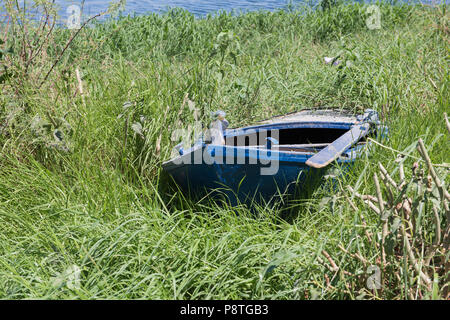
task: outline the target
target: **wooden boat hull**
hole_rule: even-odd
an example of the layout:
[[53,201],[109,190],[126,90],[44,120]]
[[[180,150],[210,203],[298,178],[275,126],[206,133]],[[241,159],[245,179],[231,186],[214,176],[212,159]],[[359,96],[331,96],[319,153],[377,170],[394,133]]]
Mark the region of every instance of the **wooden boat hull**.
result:
[[213,191],[212,195],[218,198],[222,196],[233,205],[240,203],[248,203],[254,200],[260,203],[266,201],[270,201],[281,196],[293,194],[299,186],[305,187],[304,182],[310,170],[321,172],[326,171],[321,169],[313,169],[303,164],[295,163],[280,163],[280,167],[276,174],[272,175],[260,175],[262,165],[248,164],[217,164],[185,165],[170,169],[166,169],[183,191],[191,197],[204,194]]
[[[232,206],[241,203],[249,203],[253,201],[260,203],[267,202],[299,192],[306,188],[313,188],[316,182],[327,172],[329,168],[318,169],[310,167],[305,164],[312,155],[297,154],[285,154],[272,151],[268,158],[278,162],[278,167],[274,174],[266,175],[261,174],[262,169],[270,170],[270,165],[258,163],[251,164],[253,158],[259,156],[254,152],[245,152],[245,156],[237,158],[234,164],[225,163],[225,160],[208,164],[204,163],[198,164],[180,164],[168,163],[164,164],[164,170],[171,175],[183,192],[191,197],[204,195],[208,193],[217,198],[224,197]],[[200,150],[204,154],[219,153],[216,146],[205,146]],[[342,167],[346,167],[356,159],[356,153],[354,158],[337,161]],[[237,150],[228,150],[233,148],[222,147],[224,159],[231,152],[236,155]]]

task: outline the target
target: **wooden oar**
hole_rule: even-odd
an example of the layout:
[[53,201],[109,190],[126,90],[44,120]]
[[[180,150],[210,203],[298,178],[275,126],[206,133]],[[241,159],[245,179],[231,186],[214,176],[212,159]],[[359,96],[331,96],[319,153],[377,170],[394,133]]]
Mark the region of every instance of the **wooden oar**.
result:
[[369,133],[370,125],[369,123],[365,123],[361,124],[356,124],[348,131],[333,142],[316,154],[309,158],[306,162],[307,165],[314,168],[322,168],[326,166],[336,159],[352,145],[357,142],[363,137]]

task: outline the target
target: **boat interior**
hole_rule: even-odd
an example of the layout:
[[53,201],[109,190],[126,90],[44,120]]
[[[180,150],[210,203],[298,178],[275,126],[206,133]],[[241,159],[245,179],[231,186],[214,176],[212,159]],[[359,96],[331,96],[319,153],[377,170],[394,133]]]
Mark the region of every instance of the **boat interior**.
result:
[[[271,148],[281,150],[279,151],[302,152],[317,152],[337,139],[350,129],[346,128],[327,128],[308,127],[304,128],[288,128],[276,130],[252,130],[248,133],[243,132],[242,134],[232,135],[225,136],[225,145],[229,146],[244,147],[254,147],[263,148],[267,146],[267,138],[273,138],[279,143],[272,143]],[[358,143],[360,144],[365,143],[365,137]]]

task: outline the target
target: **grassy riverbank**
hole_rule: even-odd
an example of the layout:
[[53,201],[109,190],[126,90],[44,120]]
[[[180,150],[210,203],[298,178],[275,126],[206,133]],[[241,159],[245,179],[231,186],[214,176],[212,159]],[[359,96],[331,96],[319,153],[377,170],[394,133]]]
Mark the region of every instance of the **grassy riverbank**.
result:
[[[402,270],[399,280],[392,268],[382,269],[383,288],[379,291],[367,290],[368,266],[380,264],[380,253],[376,243],[365,236],[368,229],[375,239],[381,229],[380,218],[356,198],[350,204],[347,184],[363,193],[376,194],[373,179],[379,161],[390,171],[397,169],[396,152],[375,145],[370,157],[358,163],[350,176],[340,178],[338,190],[319,189],[307,199],[301,199],[288,210],[261,208],[256,217],[245,206],[235,209],[204,201],[195,204],[168,188],[160,164],[169,157],[174,142],[170,141],[171,129],[190,126],[195,118],[187,105],[195,103],[205,124],[211,111],[224,110],[233,127],[291,111],[327,105],[359,112],[367,108],[376,109],[390,129],[389,140],[383,142],[386,146],[411,154],[405,161],[406,175],[411,178],[411,166],[419,155],[414,148],[419,137],[424,140],[434,164],[449,162],[449,138],[442,115],[449,107],[448,14],[445,7],[431,8],[381,5],[381,29],[369,30],[366,25],[367,6],[353,5],[315,11],[254,12],[234,17],[224,13],[198,20],[185,11],[114,20],[82,29],[46,79],[46,75],[74,31],[57,29],[28,66],[20,56],[20,43],[11,26],[4,24],[1,29],[8,32],[7,43],[15,49],[3,57],[10,74],[1,86],[0,109],[0,298],[28,298],[267,299],[437,298],[443,296],[447,279],[437,274],[437,289],[433,296],[425,290],[409,291],[418,285],[413,266],[392,256],[390,262]],[[431,207],[419,213],[430,244],[436,238]],[[324,56],[333,57],[339,54],[343,62],[339,68],[324,64]],[[440,223],[443,231],[448,223],[444,211],[439,211]],[[325,250],[340,270],[329,270]],[[351,257],[351,252],[364,256],[365,263]],[[68,270],[80,271],[79,277],[71,278]],[[82,91],[75,73],[79,69]],[[440,170],[441,178],[448,171]]]

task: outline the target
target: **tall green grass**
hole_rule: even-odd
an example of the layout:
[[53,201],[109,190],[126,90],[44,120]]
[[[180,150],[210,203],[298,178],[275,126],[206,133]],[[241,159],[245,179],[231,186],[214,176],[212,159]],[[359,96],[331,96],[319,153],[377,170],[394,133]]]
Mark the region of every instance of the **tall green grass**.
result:
[[[172,146],[171,130],[195,123],[185,97],[195,103],[206,125],[210,111],[223,109],[234,127],[275,115],[302,109],[326,106],[349,109],[357,113],[369,107],[378,110],[384,123],[389,126],[388,147],[403,151],[420,137],[426,142],[434,163],[449,162],[449,146],[442,115],[449,107],[448,44],[448,16],[445,6],[434,8],[381,4],[382,27],[379,31],[365,28],[366,5],[341,5],[325,10],[254,12],[234,16],[225,12],[199,19],[184,10],[173,10],[166,14],[119,18],[94,25],[81,32],[43,86],[38,90],[35,79],[48,70],[70,35],[68,30],[56,29],[52,44],[22,87],[14,77],[3,85],[0,101],[0,296],[4,298],[46,298],[245,299],[332,299],[377,298],[363,283],[370,273],[338,250],[339,243],[356,249],[375,265],[379,258],[364,239],[360,218],[361,213],[375,234],[380,227],[378,218],[360,203],[356,213],[347,202],[346,184],[354,186],[362,193],[374,191],[372,178],[379,160],[390,170],[396,167],[395,152],[374,146],[369,156],[356,164],[351,173],[340,178],[337,191],[326,187],[317,189],[309,198],[296,200],[289,208],[261,207],[256,214],[244,206],[233,208],[207,199],[196,203],[168,185],[168,178],[161,170],[161,162],[169,158]],[[341,276],[334,276],[319,259],[324,249],[346,270],[363,276],[361,285],[350,290]],[[402,288],[387,286],[380,298],[408,298]],[[73,266],[80,268],[79,287],[67,285],[67,270]],[[339,55],[343,63],[337,68],[324,64],[323,57]],[[82,72],[84,95],[77,93],[76,67]],[[144,129],[139,135],[130,127],[139,121]],[[58,129],[64,137],[64,145],[53,136]]]

